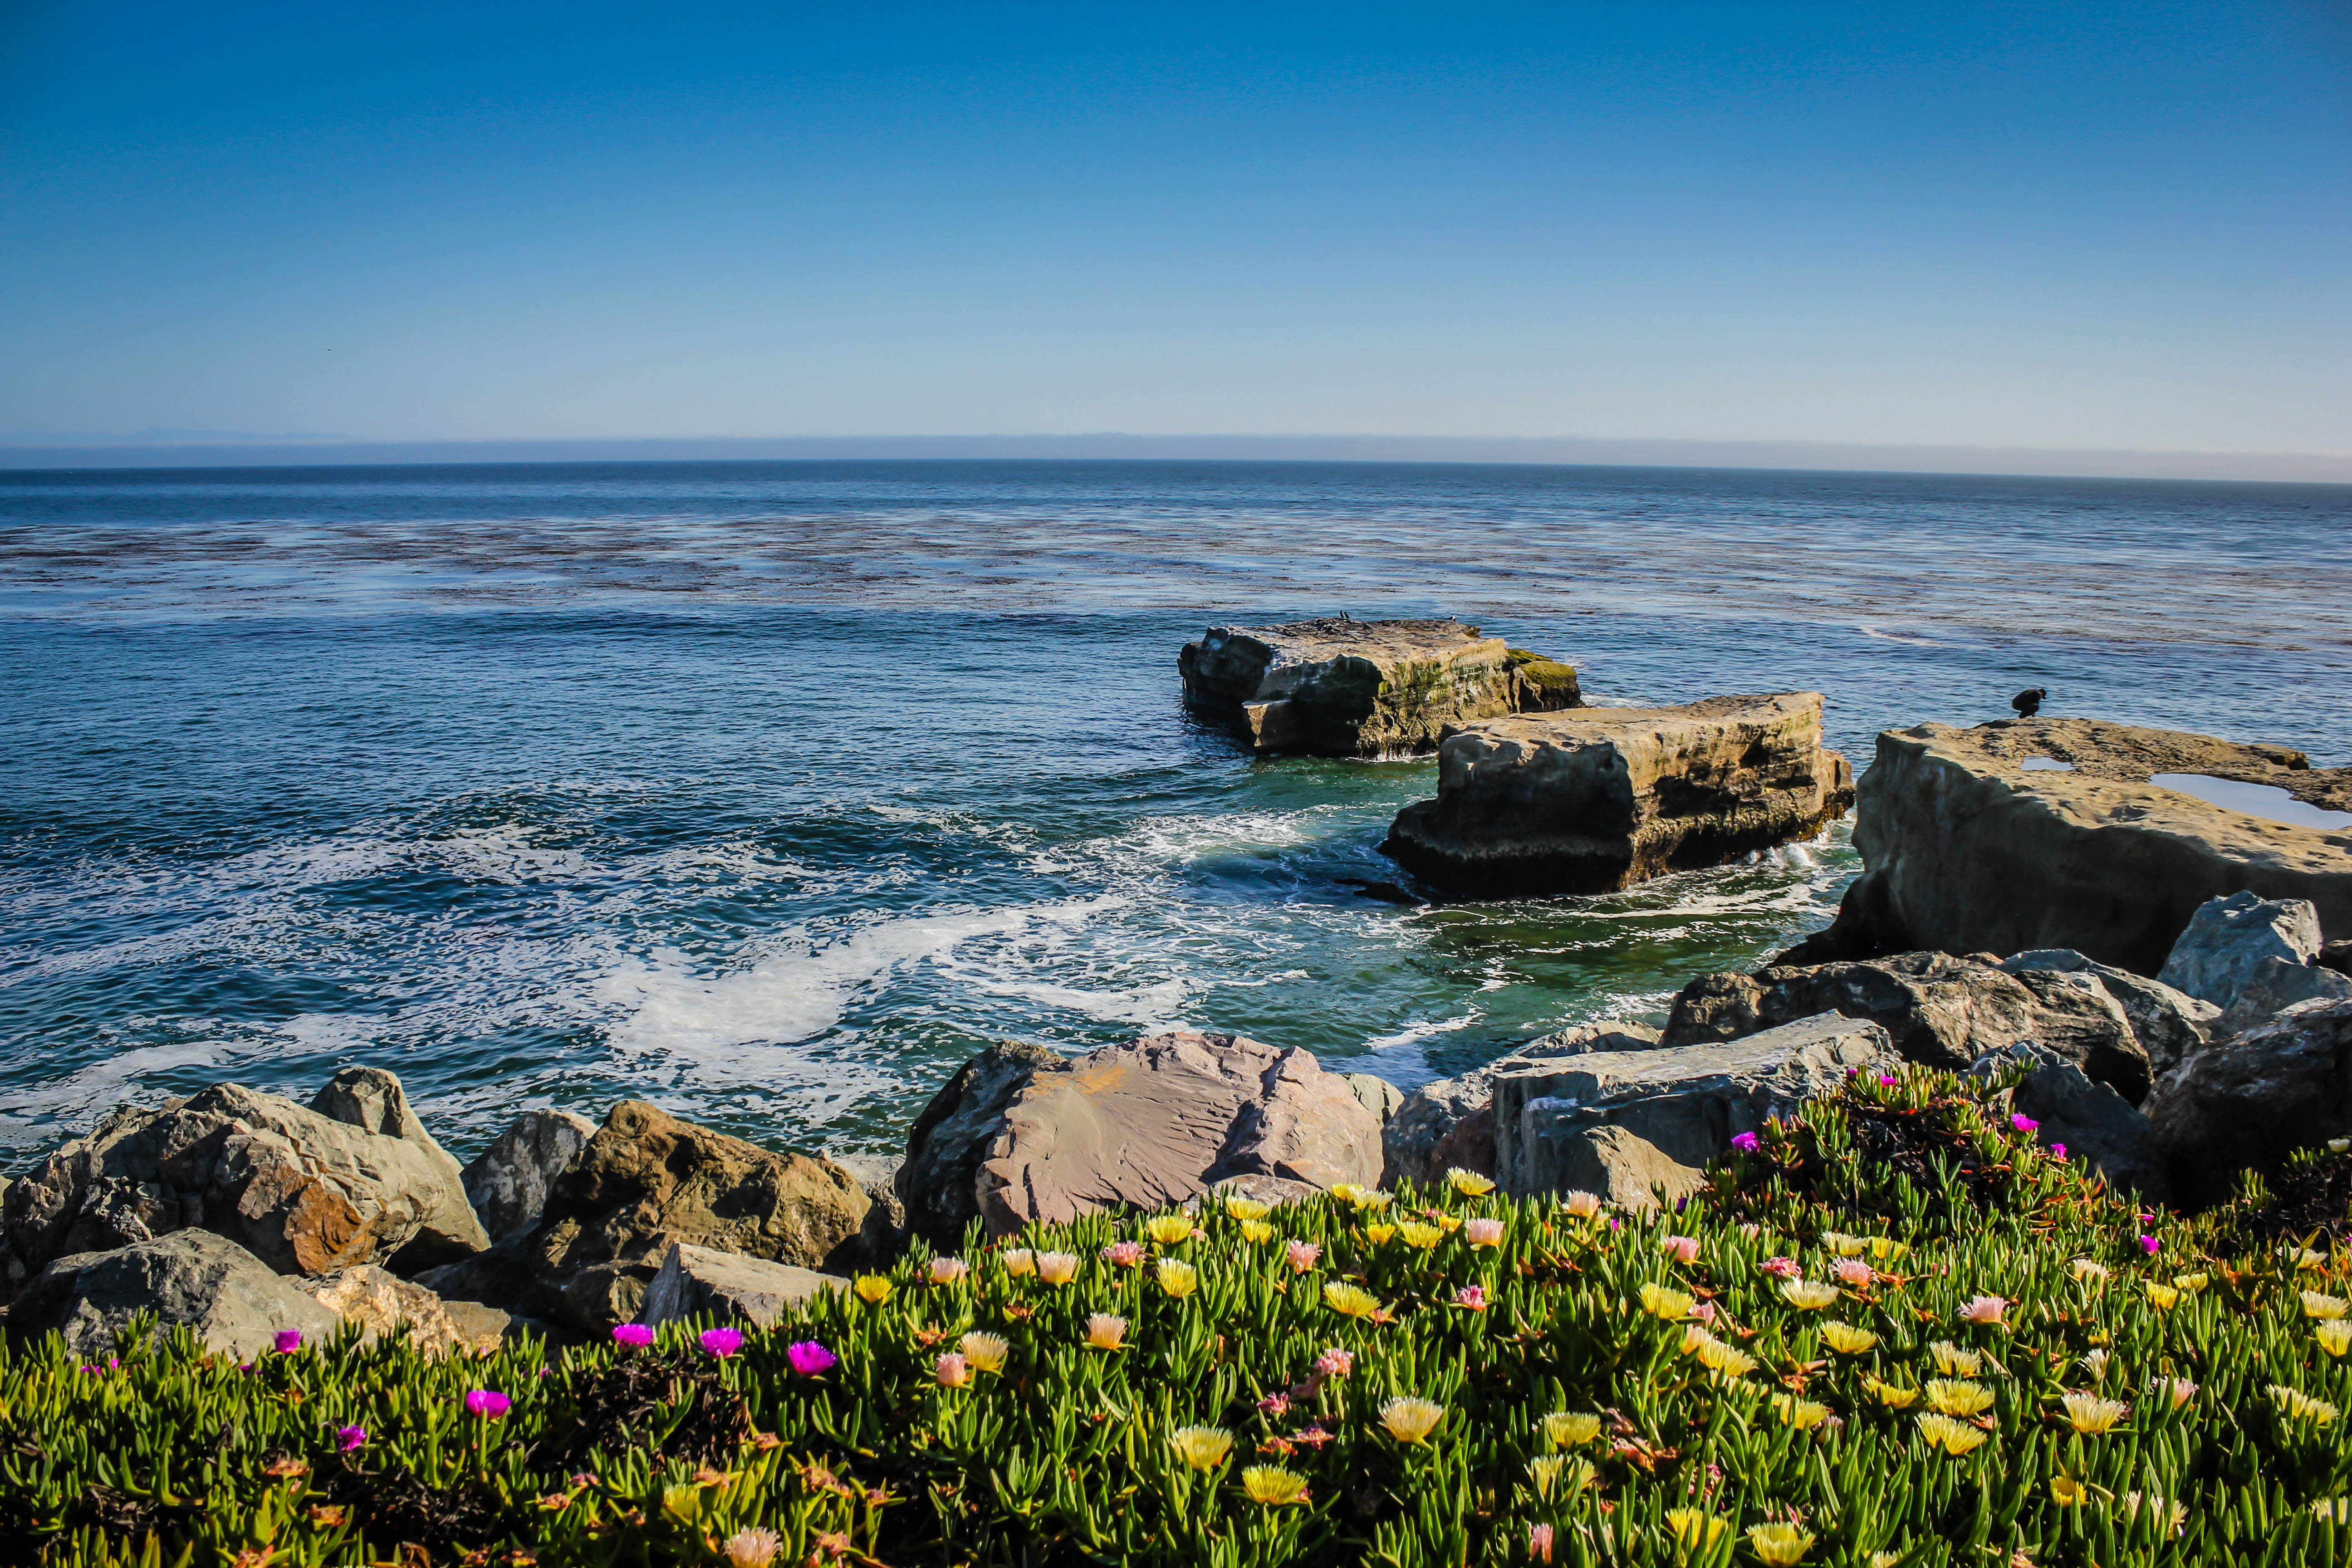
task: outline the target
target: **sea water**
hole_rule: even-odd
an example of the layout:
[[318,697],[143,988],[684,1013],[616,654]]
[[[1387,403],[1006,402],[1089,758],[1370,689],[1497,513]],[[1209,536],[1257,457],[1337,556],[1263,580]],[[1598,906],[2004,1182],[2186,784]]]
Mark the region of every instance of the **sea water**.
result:
[[1398,807],[1434,793],[1431,761],[1256,760],[1181,705],[1176,651],[1212,621],[1448,614],[1578,666],[1593,701],[1639,704],[1796,688],[1825,691],[1831,740],[1865,765],[1880,728],[2001,718],[2019,689],[2048,687],[2047,712],[2179,727],[2352,758],[2352,489],[2328,488],[1468,466],[908,462],[596,465],[0,474],[0,1165],[13,1169],[110,1109],[228,1079],[304,1097],[341,1063],[390,1067],[461,1157],[528,1104],[601,1113],[628,1095],[778,1146],[882,1151],[961,1058],[1011,1037],[1076,1051],[1173,1025],[1242,1032],[1412,1086],[1570,1023],[1655,1012],[1690,974],[1751,963],[1826,921],[1857,863],[1844,835],[1601,898],[1416,906],[1377,847]]

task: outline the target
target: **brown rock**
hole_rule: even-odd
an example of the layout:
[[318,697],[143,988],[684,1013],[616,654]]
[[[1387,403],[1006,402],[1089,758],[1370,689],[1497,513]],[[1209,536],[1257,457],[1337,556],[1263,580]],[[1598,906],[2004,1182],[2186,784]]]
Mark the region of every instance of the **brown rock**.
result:
[[1449,728],[1440,746],[1439,796],[1400,812],[1383,848],[1417,875],[1451,895],[1474,897],[1591,893],[1621,889],[1672,871],[1723,864],[1756,850],[1811,837],[1842,814],[1853,795],[1851,770],[1839,753],[1822,749],[1820,693],[1715,698],[1673,709],[1594,709],[1488,721]]
[[[348,1323],[357,1323],[370,1341],[401,1331],[418,1349],[430,1352],[467,1352],[495,1348],[503,1337],[508,1314],[499,1312],[489,1321],[470,1314],[463,1325],[438,1295],[424,1286],[406,1281],[376,1266],[362,1266],[299,1279],[296,1287]],[[490,1310],[475,1304],[462,1304],[475,1307],[476,1314]]]
[[1039,1072],[1066,1072],[1069,1059],[1046,1047],[1023,1042],[1003,1042],[968,1059],[929,1102],[909,1131],[907,1158],[894,1175],[896,1190],[903,1203],[906,1226],[938,1250],[950,1253],[959,1247],[967,1226],[981,1216],[976,1184],[979,1169],[1003,1124],[1006,1108]]

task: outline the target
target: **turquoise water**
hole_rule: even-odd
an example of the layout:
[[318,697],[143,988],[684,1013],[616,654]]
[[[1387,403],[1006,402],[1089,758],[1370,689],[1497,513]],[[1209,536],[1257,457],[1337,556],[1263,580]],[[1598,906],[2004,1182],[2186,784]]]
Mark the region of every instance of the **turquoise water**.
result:
[[1396,808],[1433,790],[1432,763],[1255,762],[1180,707],[1174,654],[1211,619],[1452,613],[1578,664],[1595,700],[1637,703],[1789,687],[1824,689],[1834,740],[1863,763],[1879,727],[1996,717],[2020,687],[2050,687],[2050,710],[2174,725],[2352,759],[2352,492],[2333,489],[1608,470],[1289,465],[893,463],[0,475],[0,1151],[13,1165],[117,1104],[228,1079],[302,1094],[346,1060],[397,1069],[445,1141],[468,1153],[526,1102],[601,1110],[628,1094],[779,1145],[884,1148],[958,1059],[1001,1037],[1080,1049],[1172,1023],[1239,1030],[1414,1083],[1567,1023],[1655,1008],[1692,972],[1748,962],[1824,921],[1855,865],[1841,832],[1776,856],[1603,899],[1411,908],[1363,890],[1399,874],[1374,848]]

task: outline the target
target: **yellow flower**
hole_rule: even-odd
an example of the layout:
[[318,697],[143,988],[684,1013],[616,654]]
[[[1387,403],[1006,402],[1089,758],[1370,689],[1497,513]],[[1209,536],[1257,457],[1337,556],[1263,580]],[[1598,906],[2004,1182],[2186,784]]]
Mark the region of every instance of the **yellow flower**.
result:
[[1087,1322],[1087,1343],[1091,1348],[1113,1351],[1121,1348],[1128,1323],[1126,1318],[1111,1314],[1097,1313],[1089,1316]]
[[2087,1392],[2074,1392],[2066,1394],[2061,1399],[2070,1424],[2075,1432],[2087,1435],[2105,1435],[2129,1412],[2123,1402],[2105,1398]]
[[1733,1345],[1710,1336],[1708,1342],[1698,1347],[1697,1357],[1703,1367],[1715,1373],[1728,1378],[1741,1377],[1753,1371],[1759,1363],[1755,1357]]
[[1604,1202],[1598,1194],[1583,1190],[1571,1190],[1559,1200],[1560,1206],[1572,1217],[1581,1219],[1591,1219],[1599,1216]]
[[1389,1400],[1381,1409],[1381,1421],[1391,1436],[1406,1445],[1423,1442],[1446,1415],[1445,1406],[1423,1399],[1409,1396]]
[[1916,1388],[1901,1387],[1883,1381],[1874,1376],[1864,1375],[1864,1384],[1865,1391],[1890,1410],[1905,1410],[1918,1400],[1921,1392]]
[[1269,1507],[1282,1506],[1305,1500],[1307,1489],[1304,1477],[1277,1467],[1261,1466],[1245,1468],[1242,1478],[1245,1492],[1254,1502]]
[[1009,1342],[1003,1337],[987,1331],[974,1331],[964,1334],[959,1342],[959,1350],[968,1363],[974,1368],[990,1373],[998,1373],[1002,1371],[1009,1352]]
[[2210,1284],[2210,1275],[2200,1272],[2179,1274],[2173,1279],[2173,1285],[2193,1294],[2202,1292]]
[[1993,1392],[1978,1383],[1943,1379],[1929,1379],[1925,1386],[1927,1404],[1932,1410],[1948,1415],[1970,1416],[1980,1413],[1993,1403]]
[[1182,1299],[1193,1293],[1198,1284],[1198,1271],[1192,1265],[1172,1258],[1160,1258],[1156,1265],[1157,1280],[1163,1292],[1172,1298]]
[[2342,1298],[2314,1291],[2301,1291],[2301,1301],[2305,1317],[2325,1321],[2342,1320],[2352,1314],[2352,1303]]
[[2150,1303],[2159,1310],[2168,1310],[2178,1304],[2180,1293],[2178,1288],[2165,1286],[2150,1281],[2146,1285],[2146,1291]]
[[1445,1233],[1437,1226],[1408,1220],[1402,1223],[1398,1230],[1407,1244],[1416,1248],[1424,1250],[1434,1248]]
[[1330,1196],[1352,1206],[1359,1205],[1366,1190],[1357,1184],[1343,1183],[1337,1184],[1327,1189]]
[[1695,1300],[1692,1295],[1651,1282],[1646,1282],[1640,1287],[1639,1295],[1643,1310],[1664,1321],[1678,1321],[1688,1315]]
[[1200,1426],[1191,1426],[1176,1429],[1171,1435],[1171,1442],[1180,1458],[1192,1469],[1205,1471],[1225,1461],[1234,1444],[1233,1434],[1222,1428]]
[[1241,1195],[1233,1195],[1226,1198],[1223,1205],[1227,1215],[1235,1220],[1246,1222],[1263,1220],[1271,1211],[1271,1206],[1264,1202]]
[[1709,1515],[1701,1508],[1685,1506],[1667,1510],[1664,1516],[1674,1541],[1688,1553],[1714,1544],[1732,1527],[1729,1519]]
[[1793,1305],[1801,1310],[1816,1310],[1829,1307],[1839,1299],[1839,1292],[1835,1287],[1824,1283],[1801,1279],[1792,1279],[1781,1282],[1780,1293]]
[[891,1282],[885,1276],[866,1275],[856,1278],[853,1287],[855,1293],[866,1303],[877,1305],[888,1298],[893,1289]]
[[1243,1240],[1254,1245],[1261,1245],[1271,1240],[1276,1233],[1276,1227],[1266,1221],[1256,1219],[1248,1219],[1241,1222],[1239,1228]]
[[1793,1522],[1753,1524],[1747,1531],[1752,1548],[1760,1560],[1773,1568],[1786,1568],[1800,1562],[1813,1542],[1814,1537]]
[[1154,1216],[1146,1223],[1145,1229],[1150,1240],[1162,1246],[1172,1246],[1189,1239],[1194,1227],[1191,1217],[1181,1213]]
[[1822,1325],[1822,1338],[1833,1351],[1847,1354],[1860,1354],[1871,1351],[1878,1342],[1878,1337],[1874,1332],[1858,1328],[1840,1321],[1834,1321]]
[[1857,1257],[1864,1250],[1868,1244],[1864,1237],[1836,1232],[1826,1232],[1821,1237],[1822,1245],[1837,1257]]
[[2315,1398],[2284,1384],[2272,1384],[2269,1389],[2270,1395],[2286,1415],[2298,1420],[2308,1419],[2319,1426],[2331,1425],[2340,1413],[2335,1405]]
[[1000,1256],[1003,1266],[1007,1275],[1013,1278],[1035,1274],[1034,1254],[1030,1248],[1006,1249]]
[[1558,1489],[1560,1474],[1570,1461],[1568,1456],[1554,1454],[1534,1458],[1529,1463],[1529,1472],[1538,1497],[1549,1500]]
[[1804,1399],[1783,1394],[1772,1395],[1772,1402],[1785,1424],[1801,1430],[1809,1430],[1821,1425],[1832,1415],[1830,1406],[1823,1403]]
[[2062,1471],[2053,1475],[2049,1488],[2054,1502],[2063,1507],[2077,1507],[2086,1501],[2090,1495],[2090,1489],[2075,1479]]
[[1939,1372],[1948,1376],[1976,1377],[1981,1373],[1983,1358],[1979,1352],[1963,1349],[1948,1341],[1938,1341],[1930,1345],[1930,1352]]
[[1065,1252],[1043,1252],[1036,1254],[1034,1261],[1038,1277],[1046,1284],[1058,1287],[1069,1284],[1076,1277],[1080,1260],[1076,1255]]
[[1599,1436],[1603,1425],[1601,1416],[1595,1413],[1549,1413],[1543,1419],[1542,1426],[1546,1439],[1555,1448],[1570,1447],[1591,1442]]
[[2189,1511],[2185,1503],[2156,1495],[2145,1496],[2137,1490],[2125,1493],[2123,1500],[2126,1517],[2135,1521],[2144,1507],[2158,1516],[2173,1538],[2178,1538],[2185,1534]]
[[1447,1170],[1444,1180],[1454,1192],[1465,1197],[1476,1197],[1485,1195],[1496,1190],[1496,1184],[1491,1178],[1459,1167]]
[[1384,1222],[1369,1223],[1363,1226],[1363,1234],[1370,1244],[1376,1247],[1384,1245],[1397,1234],[1397,1228],[1394,1225]]
[[1360,1190],[1360,1195],[1355,1201],[1358,1210],[1377,1213],[1386,1212],[1393,1203],[1393,1194],[1378,1191]]
[[1931,1449],[1939,1450],[1955,1458],[1966,1455],[1988,1441],[1988,1434],[1977,1427],[1942,1414],[1924,1413],[1916,1417],[1922,1436]]
[[2078,1257],[2072,1259],[2069,1266],[2070,1271],[2075,1279],[2095,1285],[2102,1285],[2109,1279],[2111,1271],[2106,1266],[2088,1258]]
[[2331,1356],[2342,1358],[2352,1346],[2352,1321],[2339,1319],[2324,1321],[2317,1324],[2315,1331],[2319,1344]]
[[1370,1318],[1379,1308],[1378,1300],[1371,1293],[1351,1283],[1335,1280],[1325,1283],[1323,1293],[1327,1304],[1334,1310],[1345,1316],[1358,1318]]
[[1884,1262],[1907,1251],[1907,1244],[1897,1242],[1886,1237],[1872,1237],[1868,1247],[1874,1261]]

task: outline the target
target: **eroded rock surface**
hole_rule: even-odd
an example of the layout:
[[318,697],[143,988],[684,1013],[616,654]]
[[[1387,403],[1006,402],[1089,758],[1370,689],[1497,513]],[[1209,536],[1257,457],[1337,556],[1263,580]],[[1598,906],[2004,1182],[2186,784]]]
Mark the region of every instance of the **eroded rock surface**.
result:
[[341,1317],[236,1242],[208,1230],[183,1229],[163,1237],[109,1250],[75,1253],[55,1258],[24,1290],[9,1312],[8,1331],[22,1340],[60,1331],[72,1352],[91,1357],[107,1353],[139,1312],[153,1313],[159,1333],[184,1324],[213,1349],[249,1360],[270,1352],[277,1333],[295,1330],[313,1343],[339,1329]]
[[1201,641],[1185,645],[1178,660],[1188,703],[1234,721],[1259,752],[1371,756],[1428,750],[1448,724],[1506,714],[1572,708],[1581,700],[1574,668],[1480,635],[1478,628],[1450,620],[1356,621],[1343,616],[1276,626],[1211,627]]
[[848,1279],[793,1266],[681,1244],[672,1245],[647,1289],[638,1321],[652,1327],[704,1314],[768,1326],[823,1290],[846,1289]]
[[593,1121],[571,1112],[547,1109],[522,1111],[462,1173],[462,1187],[493,1243],[527,1231],[539,1223],[552,1187],[576,1160],[596,1131]]
[[[1867,870],[1847,891],[1835,923],[1783,957],[1786,963],[1811,963],[1923,949],[2008,955],[2032,949],[2071,948],[2103,964],[2156,976],[2198,907],[2214,898],[2248,890],[2266,899],[2311,900],[2326,934],[2352,929],[2352,830],[2294,826],[2222,807],[2147,782],[2158,773],[2193,773],[2276,786],[2301,801],[2334,811],[2352,807],[2352,769],[2313,769],[2300,752],[2078,719],[2000,721],[1964,731],[1933,723],[1884,733],[1859,790],[1854,840]],[[2066,763],[2072,771],[2027,770],[2034,757]]]
[[476,1303],[446,1303],[434,1291],[373,1266],[362,1266],[295,1280],[296,1288],[347,1322],[358,1324],[370,1340],[401,1331],[421,1350],[433,1352],[468,1352],[496,1348],[512,1321],[508,1313]]
[[2228,1198],[2242,1169],[2273,1174],[2292,1151],[2352,1133],[2352,1000],[2305,1002],[2242,1034],[2219,1037],[2159,1082],[2146,1109],[2170,1163],[2176,1194],[2183,1203],[2202,1206]]
[[1047,1047],[1024,1042],[1003,1042],[969,1058],[929,1102],[909,1131],[907,1157],[894,1175],[895,1188],[903,1203],[906,1226],[941,1252],[956,1251],[969,1225],[981,1216],[976,1175],[1003,1126],[1007,1106],[1038,1071],[1063,1071],[1069,1059]]
[[1404,808],[1382,847],[1410,870],[1449,895],[1470,897],[1592,893],[1623,888],[1675,870],[1724,864],[1753,851],[1811,837],[1843,813],[1853,795],[1853,775],[1843,757],[1822,747],[1821,694],[1804,692],[1715,698],[1672,709],[1594,709],[1480,721],[1449,730],[1440,746],[1439,796]]
[[1657,1046],[1660,1032],[1641,1024],[1612,1022],[1571,1027],[1522,1045],[1509,1054],[1461,1077],[1425,1084],[1406,1095],[1395,1116],[1383,1127],[1383,1186],[1403,1182],[1432,1185],[1455,1167],[1488,1176],[1495,1175],[1495,1139],[1491,1103],[1493,1078],[1499,1073],[1532,1070],[1543,1061],[1597,1051],[1649,1049]]
[[2093,975],[2124,1012],[2140,1046],[2148,1057],[2152,1073],[2159,1077],[2209,1040],[2221,1009],[2156,980],[2108,965],[2100,964],[2072,950],[2036,950],[2005,958],[1998,967],[2011,974],[2044,970]]

